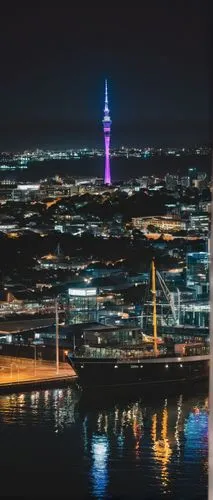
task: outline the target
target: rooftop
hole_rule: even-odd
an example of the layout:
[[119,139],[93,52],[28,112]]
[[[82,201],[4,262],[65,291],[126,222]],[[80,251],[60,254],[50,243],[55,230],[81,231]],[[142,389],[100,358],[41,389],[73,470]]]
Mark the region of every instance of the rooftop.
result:
[[0,334],[9,334],[23,332],[40,328],[45,327],[51,326],[54,322],[56,320],[53,318],[44,319],[34,319],[17,321],[4,321],[0,322]]

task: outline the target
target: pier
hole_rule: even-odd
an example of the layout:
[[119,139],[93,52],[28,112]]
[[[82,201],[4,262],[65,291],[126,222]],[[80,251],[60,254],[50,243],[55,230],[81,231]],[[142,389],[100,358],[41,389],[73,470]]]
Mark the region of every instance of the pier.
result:
[[10,392],[20,390],[30,390],[35,388],[39,388],[51,386],[65,385],[74,380],[76,377],[74,370],[66,363],[60,363],[58,372],[57,374],[55,362],[50,361],[38,360],[4,356],[0,356],[0,393]]

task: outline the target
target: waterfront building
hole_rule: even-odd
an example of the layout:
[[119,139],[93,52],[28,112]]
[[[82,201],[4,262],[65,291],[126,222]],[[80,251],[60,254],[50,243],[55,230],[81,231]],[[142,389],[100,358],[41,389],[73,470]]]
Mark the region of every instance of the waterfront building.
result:
[[80,286],[78,287],[68,288],[69,313],[69,318],[68,320],[70,324],[84,323],[89,322],[95,322],[97,319],[97,289],[93,287],[87,287]]
[[208,328],[209,324],[210,304],[208,302],[204,302],[196,301],[197,302],[186,303],[182,303],[180,307],[180,324],[183,325],[188,326],[186,325]]
[[197,291],[197,295],[208,294],[209,288],[209,252],[191,252],[186,255],[186,286],[190,288],[191,287],[195,287]]

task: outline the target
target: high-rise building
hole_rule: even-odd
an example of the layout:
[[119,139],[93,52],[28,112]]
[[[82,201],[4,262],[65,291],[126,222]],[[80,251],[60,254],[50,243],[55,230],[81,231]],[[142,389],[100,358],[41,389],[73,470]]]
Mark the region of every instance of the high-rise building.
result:
[[111,123],[112,123],[109,115],[108,100],[108,95],[107,80],[105,80],[105,105],[104,110],[103,127],[104,131],[105,149],[105,169],[104,180],[104,184],[109,185],[111,185],[111,181],[110,160],[110,137]]

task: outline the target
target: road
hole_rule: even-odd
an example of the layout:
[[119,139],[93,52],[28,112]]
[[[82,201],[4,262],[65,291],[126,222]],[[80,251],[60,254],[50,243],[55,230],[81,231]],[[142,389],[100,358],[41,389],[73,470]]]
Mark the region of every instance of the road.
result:
[[47,380],[55,380],[64,378],[62,379],[75,377],[75,373],[70,366],[66,363],[59,363],[59,374],[56,373],[56,367],[55,362],[49,361],[39,360],[35,361],[34,359],[18,358],[12,357],[0,356],[0,385],[12,384],[13,383],[36,381]]

